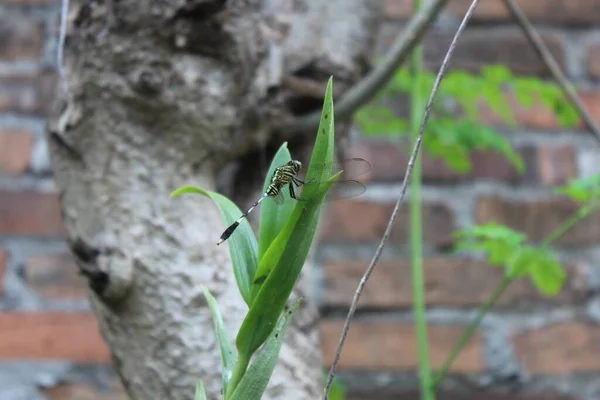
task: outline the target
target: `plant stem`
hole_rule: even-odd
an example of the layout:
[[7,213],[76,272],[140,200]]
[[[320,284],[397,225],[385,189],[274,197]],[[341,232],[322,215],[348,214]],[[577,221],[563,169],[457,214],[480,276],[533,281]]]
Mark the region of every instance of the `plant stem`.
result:
[[600,209],[600,201],[596,201],[594,202],[588,203],[580,208],[571,216],[565,221],[555,229],[542,241],[541,246],[545,248],[546,247],[550,246],[553,242],[561,237],[569,230],[573,227],[580,221],[584,218]]
[[224,398],[227,399],[231,397],[236,388],[243,377],[249,365],[250,357],[248,357],[244,354],[240,353],[239,355],[232,373],[232,376],[227,388]]
[[[432,386],[432,390],[436,388],[447,372],[459,353],[479,326],[484,317],[495,304],[514,279],[508,277],[504,277],[503,281],[499,284],[481,309],[480,308],[475,318],[467,327],[465,331],[451,350],[442,367],[436,375]],[[578,209],[574,214],[562,223],[545,237],[541,244],[543,248],[549,247],[552,243],[561,237],[583,219],[599,210],[600,210],[600,200],[587,204]]]
[[482,308],[480,308],[475,318],[467,327],[459,339],[454,345],[439,372],[437,373],[433,382],[433,388],[435,389],[447,372],[464,346],[468,341],[479,326],[484,317],[487,313],[495,304],[512,281],[512,279],[508,277],[504,277],[503,281],[499,284]]
[[[436,398],[431,382],[431,374],[428,345],[426,315],[426,305],[424,293],[424,277],[422,247],[422,218],[421,195],[421,158],[418,154],[415,164],[411,181],[410,204],[410,235],[412,290],[413,294],[413,307],[418,350],[421,399],[426,400],[432,400]],[[422,46],[418,45],[414,48],[411,58],[411,137],[413,144],[418,138],[424,103],[421,93],[422,53]],[[414,13],[418,12],[421,5],[421,0],[413,0]]]

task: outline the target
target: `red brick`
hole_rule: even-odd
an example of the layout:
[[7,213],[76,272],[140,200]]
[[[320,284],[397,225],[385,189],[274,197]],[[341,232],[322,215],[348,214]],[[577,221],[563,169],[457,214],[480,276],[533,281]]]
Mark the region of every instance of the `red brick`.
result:
[[27,169],[29,164],[33,143],[33,136],[29,132],[22,130],[9,130],[7,131],[0,131],[0,171],[4,173],[13,174],[17,174],[25,172]]
[[586,51],[587,57],[587,71],[589,75],[597,79],[600,79],[600,43],[596,43],[588,48]]
[[550,186],[566,184],[570,180],[578,177],[577,157],[576,150],[572,147],[568,146],[554,147],[556,148],[541,146],[537,150],[537,161],[536,169],[538,173],[539,180],[545,184]]
[[[324,211],[319,234],[322,240],[326,242],[346,241],[355,242],[366,242],[372,243],[380,241],[395,205],[390,203],[383,204],[367,201],[339,200],[329,203]],[[453,243],[452,232],[454,228],[454,217],[447,206],[437,203],[425,203],[423,207],[423,232],[425,242],[433,246],[447,247]],[[406,206],[402,208],[392,229],[390,239],[391,243],[400,244],[406,244],[408,240],[408,214]]]
[[[525,165],[525,171],[521,174],[502,156],[496,152],[475,150],[470,154],[471,170],[465,174],[457,173],[450,169],[444,161],[432,158],[427,153],[423,153],[422,162],[422,176],[424,182],[437,182],[470,181],[478,179],[490,179],[513,183],[540,183],[546,185],[553,185],[562,184],[578,176],[576,149],[570,146],[554,147],[538,146],[540,147],[524,146],[515,149],[523,158]],[[403,181],[409,157],[407,150],[411,148],[405,140],[400,144],[383,139],[358,142],[350,147],[347,154],[353,157],[363,157],[371,163],[371,170],[366,178],[372,181]]]
[[33,256],[26,261],[24,268],[24,277],[29,286],[37,292],[42,297],[48,299],[83,299],[87,298],[86,281],[79,273],[72,256],[66,252],[61,254],[48,254]]
[[[532,22],[536,23],[551,23],[569,25],[585,25],[597,23],[600,18],[600,3],[594,0],[516,0],[516,2]],[[493,22],[512,23],[512,19],[503,1],[504,0],[487,0],[479,3],[474,12],[472,22]],[[449,11],[458,17],[462,17],[470,5],[471,0],[453,0],[449,2],[447,7]]]
[[42,388],[39,389],[39,393],[49,400],[129,400],[129,397],[127,396],[122,384],[118,379],[114,379],[111,386],[111,390],[108,392],[95,386],[85,383],[60,383],[52,387]]
[[[539,58],[521,31],[517,28],[473,28],[465,31],[457,45],[452,61],[451,68],[462,69],[472,72],[478,72],[481,67],[491,64],[503,64],[516,74],[521,75],[550,76],[545,64]],[[452,35],[431,34],[426,37],[424,45],[424,57],[428,69],[438,70],[452,40]],[[559,65],[564,69],[566,63],[565,44],[559,35],[541,32],[540,36]]]
[[413,13],[413,0],[384,0],[384,13],[387,18],[398,19],[406,19],[411,17]]
[[[523,388],[510,388],[509,390],[497,388],[484,389],[480,387],[467,388],[455,387],[451,389],[436,389],[436,400],[580,400],[580,398],[563,395],[554,394],[546,390],[542,391],[533,389]],[[417,390],[405,388],[395,388],[395,386],[388,388],[360,388],[356,390],[348,389],[346,400],[395,400],[399,399],[406,400],[421,400],[421,395]]]
[[[465,70],[472,73],[478,73],[482,67],[492,64],[501,64],[507,67],[516,75],[528,75],[550,77],[549,71],[537,55],[522,32],[515,26],[508,27],[472,27],[466,29],[458,43],[449,68],[456,70]],[[431,72],[437,72],[453,38],[453,33],[430,32],[426,34],[423,42],[425,67]],[[566,62],[566,50],[564,41],[558,34],[541,31],[540,35],[559,65],[564,69]],[[381,55],[387,53],[396,36],[403,28],[400,23],[390,22],[382,31],[378,43],[377,53]]]
[[36,75],[32,73],[17,74],[19,75],[9,74],[0,75],[0,112],[29,113],[35,113],[37,110],[37,102],[34,85]]
[[[417,347],[413,324],[385,321],[372,322],[355,320],[352,324],[341,355],[339,365],[340,369],[377,369],[415,370],[418,366]],[[452,347],[465,329],[459,326],[434,325],[430,324],[428,328],[430,360],[433,368],[439,368]],[[484,371],[483,350],[482,336],[475,334],[465,346],[451,368],[451,372],[475,373]],[[320,326],[324,367],[330,365],[339,341],[339,337],[343,326],[343,321],[333,320],[324,320]]]
[[0,314],[0,358],[6,359],[39,360],[62,359],[80,363],[110,363],[111,359],[108,348],[100,334],[95,316],[90,313],[66,313],[56,312],[34,313],[5,313]]
[[591,372],[598,373],[600,369],[600,326],[581,322],[565,322],[551,325],[521,333],[512,334],[518,360],[523,364],[527,371],[533,374],[564,374],[582,372]]
[[[500,268],[492,268],[485,262],[464,258],[427,257],[424,262],[425,270],[425,293],[428,306],[459,307],[478,306],[483,304],[502,280],[503,272]],[[408,308],[412,306],[412,289],[410,279],[410,259],[391,259],[379,261],[366,286],[359,303],[359,308]],[[553,304],[581,304],[586,300],[587,289],[585,265],[578,265],[567,269],[567,278],[563,289],[557,296],[547,297],[541,296],[528,279],[519,280],[510,285],[498,302],[497,306],[511,306],[536,303]],[[324,306],[348,308],[358,284],[370,260],[349,259],[329,262],[324,264],[325,280],[325,293]],[[465,291],[465,287],[477,289]]]
[[0,295],[1,297],[4,293],[4,278],[6,269],[7,259],[7,255],[5,251],[1,249],[0,250]]
[[38,6],[57,5],[61,2],[57,0],[0,0],[0,5],[13,6]]
[[[525,108],[519,106],[514,98],[511,94],[507,94],[507,98],[513,115],[518,125],[523,128],[527,128],[543,130],[564,130],[559,124],[554,112],[543,105],[539,102],[535,102],[531,107]],[[600,123],[600,92],[593,90],[582,90],[578,90],[578,96],[596,123]],[[481,122],[494,125],[503,125],[502,120],[489,109],[482,100],[479,110],[479,118]],[[584,124],[580,120],[575,126],[581,129],[584,129]]]
[[53,70],[47,69],[39,72],[35,80],[34,87],[37,101],[36,106],[36,113],[45,116],[49,114],[52,109],[55,99],[58,77],[57,73]]
[[60,207],[56,193],[42,193],[29,190],[22,191],[0,191],[0,234],[5,235],[38,236],[53,236],[64,235],[66,232],[62,219]]
[[[478,197],[476,204],[476,219],[478,224],[494,221],[526,233],[529,240],[537,242],[542,240],[551,232],[575,213],[581,206],[564,197],[557,197],[545,199],[508,200],[497,196],[491,195]],[[600,213],[596,213],[582,220],[558,240],[556,244],[569,245],[596,245],[600,240]]]
[[[596,123],[600,125],[600,91],[594,90],[580,90],[579,95],[584,105]],[[579,126],[583,128],[583,123],[580,123]]]
[[[518,182],[520,177],[517,171],[501,156],[494,152],[475,151],[471,154],[472,170],[466,174],[460,174],[450,169],[444,161],[438,158],[433,158],[426,153],[422,153],[422,176],[424,181],[459,181],[483,178],[489,178],[512,182]],[[409,158],[408,152],[412,150],[407,141],[395,144],[385,139],[379,139],[362,141],[353,145],[347,152],[353,157],[363,157],[371,163],[371,169],[368,178],[373,181],[403,181]]]
[[0,72],[0,112],[8,112],[39,115],[46,116],[53,105],[57,79],[56,73],[50,70],[42,70],[36,71],[27,71],[19,74],[3,73]]
[[0,14],[0,38],[3,38],[0,42],[0,60],[8,61],[12,61],[33,59],[38,60],[41,56],[44,37],[44,32],[42,23],[18,13],[13,12]]

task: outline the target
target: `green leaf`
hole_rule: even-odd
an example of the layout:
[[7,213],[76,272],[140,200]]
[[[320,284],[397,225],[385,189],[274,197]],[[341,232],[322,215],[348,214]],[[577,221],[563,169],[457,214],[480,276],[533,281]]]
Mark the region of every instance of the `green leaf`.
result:
[[286,330],[294,314],[301,303],[301,299],[297,299],[291,306],[280,318],[276,326],[250,366],[229,400],[260,400],[265,390],[276,365],[281,347],[283,343]]
[[532,281],[536,287],[543,295],[550,296],[555,295],[559,293],[564,283],[566,277],[566,273],[558,261],[547,254],[531,267],[530,274]]
[[527,109],[531,108],[534,104],[534,97],[532,92],[526,88],[522,90],[519,86],[515,85],[514,88],[513,93],[518,104],[522,107]]
[[222,366],[223,392],[225,393],[235,365],[236,357],[234,349],[232,345],[229,341],[229,339],[223,323],[222,317],[218,307],[216,299],[212,295],[206,287],[202,286],[202,289],[207,301],[212,314],[216,334],[220,349]]
[[[261,259],[253,285],[251,307],[239,330],[236,340],[239,357],[249,358],[265,341],[273,329],[285,305],[300,274],[313,240],[323,200],[333,181],[326,179],[330,178],[334,147],[332,83],[331,78],[327,86],[321,119],[311,159],[306,176],[307,183],[303,187],[301,197],[306,200],[296,202],[294,209],[283,229]],[[328,182],[322,184],[323,179]],[[323,165],[329,166],[323,169]]]
[[510,106],[508,102],[504,93],[498,88],[494,87],[490,85],[485,85],[482,93],[492,111],[501,118],[503,122],[513,127],[515,126],[515,121],[512,114]]
[[[256,239],[250,225],[245,218],[227,242],[229,246],[233,267],[234,274],[240,293],[246,304],[250,305],[250,293],[251,283],[257,268],[257,259],[258,247]],[[228,226],[237,220],[243,212],[230,200],[221,194],[192,186],[184,186],[171,193],[170,197],[175,197],[184,194],[200,194],[209,197],[218,207],[225,224]]]
[[556,193],[564,195],[579,203],[585,203],[595,199],[600,198],[600,173],[583,179],[579,179],[571,180],[568,184],[556,189]]
[[541,294],[548,296],[557,294],[561,288],[567,275],[556,258],[546,248],[542,247],[524,246],[514,255],[507,266],[506,273],[509,278],[516,279],[529,275],[534,285]]
[[[283,205],[278,205],[271,199],[266,199],[261,204],[259,223],[259,234],[258,261],[262,258],[274,239],[280,232],[290,216],[294,206],[294,201],[286,196]],[[271,178],[276,168],[285,164],[291,160],[291,156],[287,147],[287,141],[280,146],[272,161],[263,186],[263,193],[265,193],[270,183]]]
[[530,246],[524,246],[513,253],[506,266],[506,277],[513,279],[518,279],[523,277],[530,273],[531,269],[539,259],[539,251],[537,248]]
[[198,381],[197,385],[194,399],[197,400],[205,400],[207,399],[204,387],[201,381]]
[[520,248],[525,239],[525,235],[515,231],[505,226],[492,222],[483,225],[477,226],[459,231],[453,234],[458,239],[457,248],[460,249],[482,251],[488,255],[488,263],[494,266],[504,266],[514,255]]
[[405,134],[407,130],[407,121],[404,119],[396,115],[390,107],[383,105],[370,105],[360,109],[355,115],[354,119],[359,126],[362,132],[365,136],[388,135],[397,136]]

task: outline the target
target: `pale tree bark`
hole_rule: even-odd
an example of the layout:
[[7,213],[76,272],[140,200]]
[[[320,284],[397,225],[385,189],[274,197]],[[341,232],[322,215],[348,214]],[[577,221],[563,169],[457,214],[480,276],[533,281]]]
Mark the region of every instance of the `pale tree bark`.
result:
[[[114,0],[106,2],[82,1],[70,5],[66,39],[64,75],[68,96],[63,88],[47,127],[53,166],[72,253],[90,284],[90,301],[111,351],[114,365],[132,399],[191,399],[197,379],[203,380],[212,399],[220,398],[220,359],[210,314],[199,286],[205,284],[217,298],[232,339],[246,310],[234,282],[227,246],[214,245],[224,226],[216,207],[202,196],[184,196],[171,200],[168,195],[178,187],[189,184],[237,195],[239,205],[246,205],[259,186],[257,179],[242,193],[230,184],[236,180],[220,172],[227,163],[270,146],[277,148],[287,133],[275,130],[281,117],[320,109],[322,101],[289,84],[303,77],[323,85],[332,73],[337,95],[363,76],[373,52],[380,11],[380,1],[348,0]],[[322,375],[315,309],[308,294],[286,337],[280,360],[265,399],[313,399],[319,396]],[[314,141],[312,134],[294,138],[299,148]]]

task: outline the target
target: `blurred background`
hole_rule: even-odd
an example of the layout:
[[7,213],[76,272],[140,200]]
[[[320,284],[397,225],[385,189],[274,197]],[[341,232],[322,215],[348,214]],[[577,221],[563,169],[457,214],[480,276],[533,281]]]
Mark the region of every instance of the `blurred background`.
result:
[[[576,202],[555,192],[556,187],[600,172],[598,144],[569,109],[558,102],[522,98],[502,100],[484,90],[506,79],[522,79],[523,86],[549,81],[550,73],[499,0],[481,1],[452,59],[452,71],[466,71],[480,78],[449,77],[447,91],[463,109],[475,103],[470,118],[455,119],[441,115],[432,121],[431,136],[448,125],[457,126],[452,143],[431,140],[424,149],[422,194],[425,279],[431,362],[438,368],[466,326],[502,280],[503,270],[490,267],[485,257],[455,253],[455,231],[494,221],[526,234],[529,241],[538,242],[580,207]],[[0,297],[0,400],[38,399],[93,400],[126,398],[110,366],[110,355],[87,303],[84,279],[80,278],[64,241],[64,229],[43,132],[56,81],[56,36],[60,4],[54,0],[0,0]],[[600,399],[600,214],[591,215],[553,243],[566,273],[560,294],[544,297],[528,279],[516,282],[507,291],[454,363],[438,399],[511,399],[534,400]],[[348,153],[371,162],[367,192],[359,197],[329,203],[322,217],[314,288],[323,317],[320,323],[324,368],[330,364],[351,297],[384,231],[404,175],[409,146],[396,133],[406,127],[400,118],[407,114],[406,73],[399,70],[392,86],[379,101],[392,111],[376,109],[359,113]],[[403,208],[380,264],[366,288],[340,363],[340,383],[349,399],[417,399],[417,355],[412,318],[407,206]],[[519,2],[596,121],[600,124],[600,0],[525,0]],[[436,72],[469,1],[452,0],[425,41],[425,65],[429,71]],[[377,54],[383,55],[412,13],[408,0],[386,0]],[[487,138],[491,145],[466,152],[465,132]],[[540,88],[551,100],[558,91]],[[472,102],[479,92],[485,102]],[[501,116],[511,113],[512,123]]]

